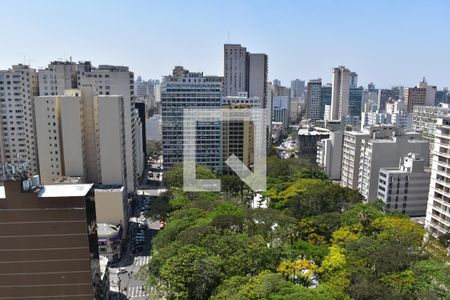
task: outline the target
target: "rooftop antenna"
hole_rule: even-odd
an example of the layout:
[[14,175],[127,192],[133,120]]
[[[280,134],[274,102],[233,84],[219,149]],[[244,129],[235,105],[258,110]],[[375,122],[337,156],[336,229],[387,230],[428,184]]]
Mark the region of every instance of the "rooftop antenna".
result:
[[228,31],[227,36],[227,42],[229,45],[230,41],[230,34]]

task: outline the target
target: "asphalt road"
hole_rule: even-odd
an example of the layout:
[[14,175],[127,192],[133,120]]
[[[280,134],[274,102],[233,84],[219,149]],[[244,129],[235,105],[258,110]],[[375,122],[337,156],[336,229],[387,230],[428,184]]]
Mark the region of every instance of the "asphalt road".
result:
[[[154,221],[150,219],[146,219],[140,215],[146,202],[145,198],[150,199],[150,205],[153,197],[157,196],[160,192],[164,190],[161,182],[151,186],[144,186],[145,190],[138,190],[138,196],[131,204],[132,215],[129,221],[128,243],[124,244],[126,248],[122,254],[121,260],[110,267],[110,289],[114,292],[113,299],[124,299],[141,300],[150,299],[144,290],[144,282],[136,277],[141,268],[145,267],[151,259],[150,255],[151,251],[151,238],[156,234],[159,229],[159,221]],[[136,235],[139,231],[144,233],[145,239],[140,248],[136,248]],[[139,229],[139,221],[144,221],[146,228]],[[119,274],[119,269],[127,271]]]

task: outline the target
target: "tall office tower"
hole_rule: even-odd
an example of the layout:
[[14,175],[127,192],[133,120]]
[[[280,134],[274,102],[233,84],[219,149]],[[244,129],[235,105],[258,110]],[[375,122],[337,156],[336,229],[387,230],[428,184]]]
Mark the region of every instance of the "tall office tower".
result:
[[351,72],[350,75],[350,87],[355,88],[358,86],[358,74],[355,72]]
[[399,166],[390,168],[381,168],[379,174],[377,197],[383,201],[387,211],[396,211],[407,215],[411,217],[420,217],[425,216],[427,207],[427,202],[430,184],[430,170],[426,168],[424,159],[419,155],[410,152],[407,156],[401,158]]
[[449,88],[443,88],[443,90],[436,91],[435,100],[434,105],[436,106],[440,104],[440,103],[444,103],[448,104],[450,101],[450,95],[448,89]]
[[331,104],[332,94],[332,85],[328,83],[327,85],[322,86],[321,90],[320,117],[320,118],[325,120],[325,108],[327,105],[330,109]]
[[162,130],[162,139],[164,168],[169,168],[175,164],[183,162],[183,151],[184,143],[183,141],[184,131],[196,131],[196,153],[192,153],[196,159],[196,163],[206,165],[219,172],[222,167],[222,155],[221,126],[220,122],[212,120],[203,121],[198,123],[196,128],[183,128],[183,109],[205,109],[218,109],[221,107],[222,85],[222,77],[214,76],[205,76],[201,73],[190,72],[180,66],[175,66],[172,75],[164,76],[161,86]]
[[248,82],[247,78],[248,74],[248,53],[245,47],[243,47],[239,44],[224,44],[224,73],[223,92],[224,96],[237,96],[239,92],[243,92],[248,91]]
[[274,79],[273,82],[273,86],[281,86],[281,81],[278,79]]
[[362,106],[363,92],[363,88],[361,87],[350,87],[349,92],[348,112],[351,117],[359,117],[361,116]]
[[444,117],[437,120],[435,136],[434,147],[432,154],[432,165],[431,178],[426,216],[425,227],[429,229],[432,234],[436,237],[450,232],[450,192],[448,187],[448,183],[450,180],[449,172],[450,168],[450,162],[448,158],[449,154],[450,128],[450,117]]
[[393,100],[398,100],[400,97],[400,91],[397,89],[380,89],[378,95],[378,99],[377,108],[379,112],[384,112],[386,103],[390,98]]
[[305,82],[304,80],[296,79],[292,81],[291,82],[291,97],[303,97],[305,93]]
[[442,104],[439,106],[416,106],[413,108],[412,119],[412,127],[414,131],[421,133],[423,138],[429,142],[430,146],[430,163],[432,162],[433,148],[434,150],[435,134],[437,129],[436,125],[438,119],[446,117],[450,115],[450,108],[448,104]]
[[368,85],[368,86],[367,90],[370,91],[375,91],[376,89],[377,93],[379,91],[375,88],[375,84],[372,82],[371,81]]
[[[143,155],[143,150],[136,141],[137,136],[135,131],[141,131],[139,123],[138,113],[135,107],[134,84],[134,73],[130,72],[128,67],[124,66],[101,65],[96,68],[93,67],[87,62],[77,64],[78,87],[90,86],[94,87],[94,95],[119,95],[123,97],[125,138],[126,157],[127,191],[133,191],[137,188],[140,176],[139,169],[143,168],[138,166],[138,158]],[[84,114],[93,115],[91,111],[85,111]],[[90,126],[94,126],[92,122]],[[83,106],[87,108],[90,106]]]
[[380,139],[373,139],[362,140],[361,147],[361,154],[359,166],[359,172],[358,189],[367,201],[373,201],[378,199],[377,190],[378,192],[378,179],[380,168],[397,167],[400,159],[410,153],[414,153],[423,157],[426,165],[428,164],[429,150],[428,142],[422,139],[420,133],[409,132],[405,133],[398,131],[394,135],[388,138]]
[[268,74],[268,58],[266,54],[256,54],[247,52],[246,48],[238,44],[224,44],[224,83],[223,96],[238,96],[238,93],[243,92],[247,92],[249,97],[259,97],[263,100],[264,108],[268,107],[267,103],[268,99],[268,86],[267,82]]
[[63,95],[65,90],[75,88],[77,87],[77,79],[76,64],[70,61],[54,61],[49,64],[47,68],[38,71],[39,87],[39,96],[58,95]]
[[370,138],[381,139],[386,139],[393,135],[395,127],[391,125],[381,125],[377,126],[372,126],[361,131],[344,131],[344,138],[342,154],[341,186],[356,189],[358,188],[359,168],[361,153],[361,146],[363,141]]
[[345,118],[349,113],[349,96],[350,82],[351,78],[350,75],[351,71],[343,66],[338,67],[333,69],[332,97],[331,106],[331,114],[330,116],[331,120],[339,120]]
[[404,91],[404,99],[407,105],[408,112],[413,112],[414,106],[418,105],[422,105],[430,106],[434,105],[436,91],[436,87],[428,85],[424,78],[421,82],[418,83],[416,87],[412,88],[406,88]]
[[1,265],[0,272],[1,281],[0,288],[0,299],[77,299],[84,300],[101,299],[100,282],[99,256],[98,252],[94,197],[92,184],[73,184],[39,185],[39,179],[35,177],[31,180],[19,176],[8,178],[0,188],[1,197],[0,202],[0,228],[2,236],[0,261]]
[[250,53],[248,56],[248,63],[249,67],[248,74],[248,97],[258,97],[263,100],[264,107],[267,107],[267,93],[268,85],[267,87],[268,73],[268,56],[265,54],[256,54]]
[[[108,95],[94,96],[93,88],[84,86],[81,90],[66,90],[66,96],[43,96],[35,98],[37,140],[39,159],[41,163],[40,173],[43,183],[51,183],[61,176],[67,176],[82,177],[83,181],[105,184],[116,184],[125,185],[127,181],[124,115],[123,96]],[[128,189],[129,193],[135,189]],[[92,114],[87,114],[88,110]]]
[[[37,174],[39,169],[35,136],[33,97],[38,94],[38,80],[36,71],[28,66],[27,65],[13,65],[12,69],[4,70],[0,70],[0,96],[2,125],[0,127],[0,134],[1,138],[0,145],[0,163],[15,163],[19,161],[17,156],[20,156],[20,160],[28,160],[30,163],[30,174]],[[4,179],[4,166],[0,170],[1,179]]]
[[313,121],[322,119],[324,115],[321,115],[321,105],[322,107],[321,98],[322,83],[321,79],[312,80],[308,81],[307,87],[306,102],[306,118]]

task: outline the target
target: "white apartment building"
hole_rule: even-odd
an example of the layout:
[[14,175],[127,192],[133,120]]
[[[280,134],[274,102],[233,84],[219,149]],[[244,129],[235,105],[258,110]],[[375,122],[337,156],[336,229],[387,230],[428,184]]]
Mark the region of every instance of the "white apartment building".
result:
[[419,155],[410,152],[408,155],[402,158],[398,167],[388,168],[381,168],[379,174],[377,198],[382,200],[385,204],[386,211],[396,211],[407,215],[411,217],[418,217],[425,216],[426,212],[430,183],[430,170],[426,168],[424,159]]
[[450,118],[448,117],[437,119],[434,146],[432,156],[432,169],[425,225],[435,237],[450,232],[450,150]]
[[69,61],[54,61],[49,64],[47,68],[38,71],[39,87],[39,95],[41,96],[64,95],[64,91],[67,89],[72,89],[77,87],[77,74],[76,63]]
[[345,131],[344,136],[342,154],[341,184],[341,186],[356,189],[358,188],[359,171],[359,167],[361,155],[361,150],[362,142],[371,138],[387,138],[393,135],[395,130],[395,127],[391,125],[381,125],[365,128],[361,131]]
[[330,137],[317,142],[317,156],[316,160],[317,164],[322,170],[324,173],[328,175],[331,180],[339,180],[341,176],[342,156],[343,143],[343,139],[344,131],[335,131],[330,133]]
[[66,96],[41,96],[35,98],[37,143],[39,149],[39,159],[42,163],[40,170],[41,179],[45,183],[51,183],[61,176],[81,177],[85,181],[106,184],[116,184],[125,185],[127,175],[126,171],[125,146],[124,109],[122,96],[109,95],[95,96],[92,87],[82,87],[82,90],[66,90]]
[[36,71],[28,66],[20,65],[13,65],[11,69],[5,70],[0,70],[0,102],[2,123],[0,127],[0,162],[3,167],[0,170],[1,179],[5,180],[5,172],[3,163],[17,163],[18,159],[30,162],[29,174],[37,174],[39,169],[39,164],[37,158],[37,152],[35,134],[33,97],[38,94],[38,77]]
[[393,137],[362,140],[361,145],[358,182],[358,189],[367,201],[372,201],[377,200],[378,194],[378,182],[379,172],[381,168],[385,168],[398,166],[400,159],[410,153],[415,153],[424,158],[426,164],[428,164],[429,154],[429,146],[427,141],[423,140],[419,133],[410,132],[404,133],[400,131],[396,131]]
[[340,66],[333,69],[332,97],[331,103],[330,120],[339,120],[349,115],[349,107],[350,85],[351,80],[350,75],[351,73],[349,69],[345,68],[345,66]]
[[[430,155],[431,157],[434,148],[434,144],[435,138],[434,134],[436,131],[436,126],[438,118],[444,118],[450,115],[450,108],[448,104],[441,103],[439,106],[420,106],[418,105],[414,106],[412,116],[413,114],[412,126],[414,131],[421,133],[424,139],[428,141],[430,145]],[[430,164],[432,160],[430,156]]]
[[120,224],[124,230],[123,231],[123,237],[125,237],[127,233],[128,217],[128,200],[127,196],[126,191],[123,186],[119,185],[96,185],[94,188],[95,203],[96,209],[96,217],[97,223],[101,223],[112,224],[116,225]]

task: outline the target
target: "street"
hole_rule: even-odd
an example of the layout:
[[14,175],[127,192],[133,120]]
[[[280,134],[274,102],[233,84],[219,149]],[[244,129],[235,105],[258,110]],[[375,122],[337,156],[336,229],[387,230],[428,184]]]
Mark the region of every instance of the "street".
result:
[[146,266],[151,260],[151,240],[160,228],[160,222],[144,217],[145,213],[149,210],[153,198],[157,196],[165,190],[162,181],[162,172],[157,172],[156,166],[150,165],[149,169],[155,171],[147,171],[147,174],[152,173],[151,180],[148,180],[149,175],[143,175],[141,184],[136,196],[130,203],[130,214],[128,230],[128,237],[124,245],[121,260],[110,265],[110,289],[112,293],[111,299],[124,299],[143,300],[150,299],[146,294],[144,287],[145,273],[138,276],[140,270]]

